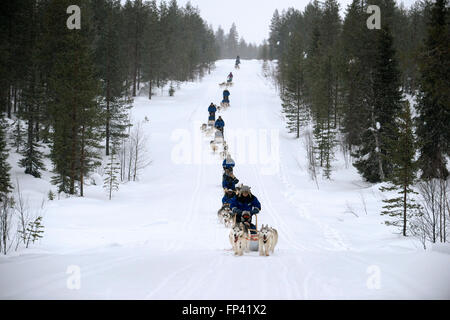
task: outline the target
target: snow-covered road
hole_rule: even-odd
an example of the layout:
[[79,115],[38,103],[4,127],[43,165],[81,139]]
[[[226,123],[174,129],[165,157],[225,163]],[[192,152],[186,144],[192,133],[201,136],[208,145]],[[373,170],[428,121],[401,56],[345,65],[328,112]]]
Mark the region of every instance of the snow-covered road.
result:
[[[85,198],[73,198],[48,202],[44,220],[46,231],[45,238],[36,247],[0,258],[0,299],[305,299],[387,299],[450,298],[450,251],[448,246],[425,251],[417,241],[396,236],[392,229],[385,226],[380,216],[381,196],[377,188],[364,183],[351,165],[346,169],[341,153],[337,150],[332,181],[319,180],[319,189],[306,171],[306,157],[302,139],[296,140],[284,128],[279,98],[269,81],[262,76],[261,61],[243,59],[240,70],[234,70],[232,60],[217,61],[217,67],[200,82],[184,84],[174,97],[158,96],[150,101],[144,96],[136,98],[132,112],[135,121],[151,119],[144,127],[148,135],[152,163],[142,174],[139,182],[123,184],[110,202],[101,186],[88,186]],[[263,206],[257,224],[268,224],[278,229],[280,242],[271,257],[260,257],[256,251],[235,258],[228,240],[228,230],[217,222],[216,214],[222,196],[220,155],[212,153],[208,143],[212,137],[201,134],[200,125],[207,121],[207,108],[210,102],[220,103],[222,92],[218,85],[231,70],[234,75],[234,86],[230,88],[231,107],[219,113],[225,121],[225,136],[236,164],[235,174],[243,183],[251,186]],[[36,198],[44,196],[51,187],[47,182],[36,183],[23,175],[22,188]]]

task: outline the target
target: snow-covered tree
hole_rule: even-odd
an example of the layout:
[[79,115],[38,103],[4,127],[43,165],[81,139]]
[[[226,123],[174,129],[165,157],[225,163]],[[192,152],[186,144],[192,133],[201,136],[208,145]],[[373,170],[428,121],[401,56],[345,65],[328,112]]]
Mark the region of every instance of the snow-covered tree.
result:
[[113,192],[118,191],[119,187],[119,181],[120,163],[117,158],[117,146],[114,142],[110,153],[108,162],[105,168],[104,188],[105,188],[108,194],[110,200],[111,200]]

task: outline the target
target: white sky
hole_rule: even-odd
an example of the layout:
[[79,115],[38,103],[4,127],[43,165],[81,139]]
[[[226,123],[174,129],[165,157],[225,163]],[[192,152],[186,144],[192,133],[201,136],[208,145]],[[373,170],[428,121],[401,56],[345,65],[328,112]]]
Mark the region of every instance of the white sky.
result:
[[[245,41],[260,44],[263,40],[268,38],[270,21],[275,10],[278,9],[281,14],[282,9],[293,7],[302,11],[310,1],[308,0],[190,0],[192,5],[199,8],[201,15],[208,23],[213,25],[215,31],[220,24],[227,34],[232,24],[235,21],[239,35],[244,37]],[[352,0],[338,0],[341,6],[341,17]],[[408,7],[416,0],[397,0],[398,3],[402,2]],[[180,6],[184,6],[189,0],[176,0]]]

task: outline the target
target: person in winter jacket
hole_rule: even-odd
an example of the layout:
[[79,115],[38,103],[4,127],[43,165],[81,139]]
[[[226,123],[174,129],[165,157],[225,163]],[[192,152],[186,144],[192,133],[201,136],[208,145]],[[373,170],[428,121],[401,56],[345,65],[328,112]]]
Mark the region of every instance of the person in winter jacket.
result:
[[222,132],[222,136],[223,136],[224,126],[225,125],[223,119],[219,116],[215,123],[214,127],[218,130]]
[[240,63],[240,59],[239,54],[236,59],[235,65],[239,65]]
[[236,189],[236,185],[239,181],[234,175],[232,171],[230,169],[226,169],[224,175],[223,173],[222,187],[225,189],[229,189],[235,191]]
[[224,170],[227,169],[231,169],[232,172],[234,165],[235,167],[235,163],[234,161],[229,154],[228,154],[226,158],[226,160],[225,158],[222,164]]
[[229,103],[229,99],[230,93],[226,88],[223,92],[223,98],[222,103]]
[[227,78],[227,82],[229,83],[232,82],[233,78],[233,75],[231,71]]
[[215,114],[215,113],[217,110],[216,106],[211,102],[211,103],[208,108],[208,112],[209,112],[211,116],[211,114]]
[[223,206],[229,206],[232,200],[235,196],[236,194],[234,190],[229,189],[225,189],[224,191],[224,195],[222,199],[222,202]]
[[250,229],[257,229],[251,222],[253,215],[258,214],[261,209],[261,205],[259,201],[256,196],[252,195],[249,187],[244,185],[241,188],[238,195],[233,198],[230,204],[230,208],[232,211],[232,213],[236,215],[236,223],[243,222],[246,227]]

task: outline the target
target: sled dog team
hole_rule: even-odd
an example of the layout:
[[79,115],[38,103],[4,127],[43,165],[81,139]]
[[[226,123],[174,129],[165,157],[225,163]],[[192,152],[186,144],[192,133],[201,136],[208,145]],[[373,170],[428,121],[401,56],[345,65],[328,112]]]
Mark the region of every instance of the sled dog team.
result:
[[[231,228],[229,236],[230,243],[235,255],[241,256],[246,252],[258,250],[260,256],[268,256],[273,253],[278,240],[278,233],[276,229],[263,224],[258,231],[257,226],[252,223],[252,217],[260,212],[261,206],[257,198],[250,191],[250,187],[240,184],[236,186],[239,181],[233,174],[234,161],[228,151],[228,146],[224,138],[224,128],[225,124],[220,115],[216,121],[215,116],[216,111],[229,107],[229,100],[230,92],[226,88],[223,92],[223,99],[219,107],[212,102],[208,108],[209,116],[207,124],[203,123],[201,127],[201,131],[209,135],[214,131],[214,140],[210,140],[210,146],[213,153],[218,152],[220,143],[223,148],[220,155],[223,160],[223,167],[224,171],[222,184],[225,194],[222,200],[223,205],[218,211],[218,218],[219,222],[224,224],[226,228]],[[226,83],[221,83],[218,85],[227,87],[232,85],[233,74],[230,72]],[[235,67],[239,68],[240,61],[238,56]],[[253,249],[256,242],[257,249]]]

